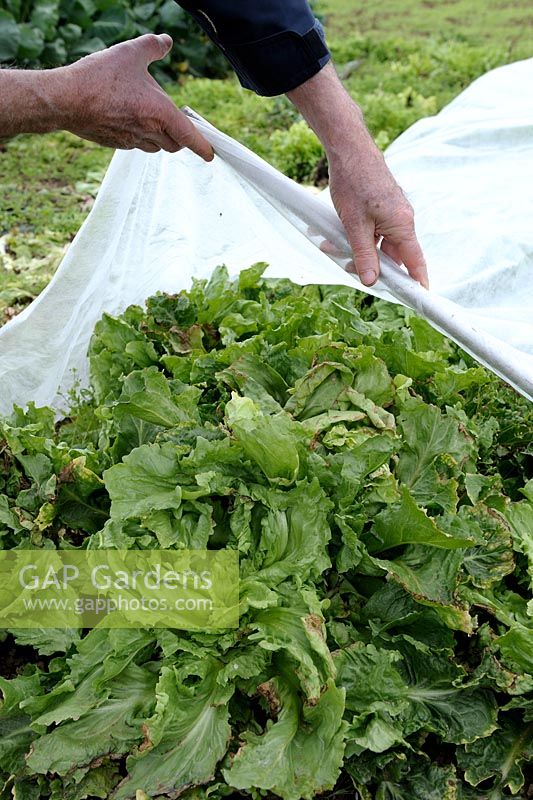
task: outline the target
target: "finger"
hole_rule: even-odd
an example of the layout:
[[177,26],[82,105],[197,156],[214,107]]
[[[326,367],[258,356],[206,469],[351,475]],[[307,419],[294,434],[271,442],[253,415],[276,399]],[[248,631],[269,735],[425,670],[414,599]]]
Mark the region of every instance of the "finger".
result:
[[414,233],[410,236],[405,238],[396,245],[398,254],[400,259],[399,263],[403,263],[411,276],[414,279],[427,289],[429,288],[429,281],[426,263],[423,253]]
[[324,238],[323,234],[317,229],[311,226],[307,226],[306,233],[307,237],[314,239],[318,239],[321,241],[313,243],[323,252],[334,257],[342,257],[346,253],[339,251],[341,250],[328,240]]
[[170,153],[175,153],[182,149],[182,146],[177,143],[166,134],[164,133],[154,133],[150,135],[150,141],[156,144],[160,149]]
[[381,243],[380,247],[381,251],[391,258],[395,262],[398,264],[403,264],[400,253],[398,245],[384,239]]
[[156,153],[160,151],[161,147],[156,142],[146,139],[136,144],[134,147],[148,153]]
[[361,282],[365,285],[370,286],[377,280],[379,273],[379,262],[376,247],[373,228],[370,227],[349,236],[351,246],[353,251],[354,257],[355,268]]
[[145,34],[132,41],[142,50],[147,66],[153,62],[164,58],[170,51],[173,45],[173,39],[167,34]]
[[320,244],[319,249],[328,255],[336,257],[340,257],[344,255],[342,251],[332,243],[328,240],[324,239]]
[[214,158],[214,153],[212,148],[208,141],[198,130],[187,116],[181,112],[170,102],[171,108],[164,129],[164,133],[180,147],[185,147],[191,150],[208,162]]

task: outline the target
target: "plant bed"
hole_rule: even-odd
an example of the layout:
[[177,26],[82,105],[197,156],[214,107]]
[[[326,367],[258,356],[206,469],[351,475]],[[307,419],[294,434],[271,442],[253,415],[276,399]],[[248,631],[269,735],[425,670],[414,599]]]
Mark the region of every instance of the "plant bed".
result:
[[531,481],[531,406],[411,312],[340,287],[301,286],[262,279],[263,265],[255,265],[231,282],[224,267],[178,296],[159,295],[115,318],[106,316],[97,325],[90,349],[92,386],[73,402],[68,417],[56,423],[54,411],[32,407],[0,422],[0,534],[3,548],[130,549],[230,548],[240,553],[240,627],[216,633],[172,629],[11,631],[9,641],[26,656],[1,673],[0,758],[3,798],[177,798],[352,796],[363,800],[528,797],[523,770],[532,756],[531,532],[533,528],[533,485]]

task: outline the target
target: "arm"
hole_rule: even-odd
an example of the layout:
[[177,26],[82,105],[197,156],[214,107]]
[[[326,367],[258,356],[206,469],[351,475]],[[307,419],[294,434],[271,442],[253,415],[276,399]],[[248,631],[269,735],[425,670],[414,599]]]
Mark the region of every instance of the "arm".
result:
[[287,93],[324,145],[329,164],[331,197],[347,233],[354,255],[355,269],[362,282],[367,285],[374,283],[379,273],[379,262],[376,247],[382,236],[381,249],[395,261],[406,266],[411,276],[427,288],[428,279],[425,261],[415,233],[413,210],[386,165],[383,156],[374,143],[364,123],[362,113],[343,87],[330,63],[298,88]]
[[139,148],[148,152],[156,152],[162,149],[173,152],[187,146],[207,161],[213,158],[212,148],[191,122],[174,104],[147,71],[149,63],[164,57],[172,45],[170,36],[149,34],[86,57],[70,66],[40,71],[0,70],[0,137],[7,138],[20,133],[42,133],[63,129],[102,145],[122,149]]
[[412,277],[427,287],[427,272],[423,256],[415,234],[412,209],[387,167],[365,126],[361,111],[343,88],[333,68],[320,25],[315,19],[306,0],[258,0],[248,3],[237,0],[179,0],[179,4],[189,11],[232,63],[243,86],[263,95],[287,94],[317,134],[325,147],[330,169],[330,184],[332,199],[346,230],[354,255],[355,269],[364,284],[373,284],[379,274],[378,245],[382,236],[381,249],[398,263],[404,263]]

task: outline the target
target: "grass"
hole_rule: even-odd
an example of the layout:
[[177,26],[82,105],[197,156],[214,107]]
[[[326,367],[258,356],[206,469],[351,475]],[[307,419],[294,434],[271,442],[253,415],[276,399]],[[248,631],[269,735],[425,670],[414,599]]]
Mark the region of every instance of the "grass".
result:
[[[337,0],[322,0],[318,10],[325,13],[331,48],[337,65],[351,65],[345,84],[364,111],[370,129],[383,149],[415,120],[438,111],[477,76],[498,65],[533,54],[532,36],[533,12],[523,0],[504,1],[381,0],[378,14],[376,4]],[[22,308],[45,287],[89,210],[112,152],[64,133],[37,137],[21,136],[0,147],[0,324]],[[187,104],[296,179],[310,180],[322,151],[312,134],[298,123],[298,116],[286,98],[264,99],[241,89],[234,77],[223,81],[184,78],[179,86],[167,87],[178,105]]]
[[436,30],[445,38],[464,38],[479,44],[509,44],[513,47],[531,47],[530,43],[533,39],[533,7],[530,0],[380,0],[376,2],[345,0],[320,0],[318,8],[325,16],[328,29],[332,36],[343,37],[350,33],[368,34],[375,38],[386,38],[392,36],[399,36],[411,39],[433,36]]
[[112,153],[68,134],[56,134],[42,137],[22,136],[4,145],[0,150],[0,313],[7,319],[39,293],[51,278],[67,247],[86,216]]

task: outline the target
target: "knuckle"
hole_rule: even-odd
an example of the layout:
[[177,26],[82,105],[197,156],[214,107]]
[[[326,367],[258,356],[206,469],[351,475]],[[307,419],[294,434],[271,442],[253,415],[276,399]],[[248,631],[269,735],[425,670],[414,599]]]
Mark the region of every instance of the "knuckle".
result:
[[155,33],[149,33],[142,36],[143,43],[149,46],[154,47],[161,47],[161,42],[159,38]]
[[361,259],[376,255],[376,247],[371,247],[367,245],[360,245],[354,244],[354,251],[356,258]]
[[354,251],[359,254],[368,254],[376,252],[376,245],[374,240],[372,231],[360,231],[352,229],[350,238],[350,242]]
[[193,131],[187,128],[181,130],[179,136],[180,142],[183,146],[188,147],[194,142],[195,136]]
[[126,41],[118,43],[110,48],[105,52],[109,53],[109,52],[113,51],[113,57],[118,59],[122,59],[135,51],[136,40],[126,40]]
[[398,224],[407,227],[414,227],[414,211],[410,204],[405,203],[396,211],[396,216]]
[[138,146],[137,143],[137,137],[133,133],[129,132],[124,132],[121,137],[120,141],[117,145],[119,149],[131,150]]

